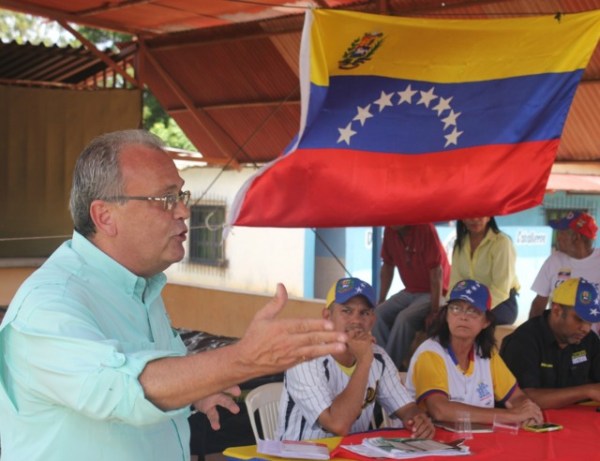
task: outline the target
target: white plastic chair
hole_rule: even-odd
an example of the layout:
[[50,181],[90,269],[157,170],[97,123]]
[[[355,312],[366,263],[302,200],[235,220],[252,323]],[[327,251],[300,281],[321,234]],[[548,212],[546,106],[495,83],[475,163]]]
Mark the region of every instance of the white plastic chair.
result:
[[276,434],[279,414],[278,414],[280,399],[283,388],[283,382],[274,382],[259,386],[248,393],[245,400],[252,429],[257,444],[260,437],[259,436],[256,420],[255,413],[257,411],[261,426],[264,440],[273,440]]

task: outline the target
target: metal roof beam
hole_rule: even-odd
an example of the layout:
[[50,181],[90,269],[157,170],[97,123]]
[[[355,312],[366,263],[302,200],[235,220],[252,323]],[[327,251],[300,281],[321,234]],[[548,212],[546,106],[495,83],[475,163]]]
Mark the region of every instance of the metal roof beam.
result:
[[[96,28],[106,29],[115,31],[128,33],[134,35],[138,35],[141,31],[118,22],[113,22],[108,20],[100,19],[96,17],[82,17],[75,13],[70,13],[60,12],[55,9],[42,7],[27,1],[19,0],[2,0],[1,7],[7,9],[28,14],[45,17],[59,22],[64,21]],[[147,31],[142,31],[148,34],[157,32]]]
[[123,69],[119,66],[105,53],[99,50],[93,43],[88,40],[81,34],[64,21],[60,19],[59,24],[72,34],[91,52],[102,61],[110,68],[121,76],[134,87],[140,87],[139,83],[136,79],[132,77]]

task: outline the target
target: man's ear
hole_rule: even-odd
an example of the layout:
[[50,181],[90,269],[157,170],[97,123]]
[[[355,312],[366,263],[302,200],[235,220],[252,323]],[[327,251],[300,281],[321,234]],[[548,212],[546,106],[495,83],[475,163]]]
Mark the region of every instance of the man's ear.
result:
[[90,206],[90,216],[95,225],[97,232],[103,234],[110,236],[116,235],[117,229],[114,213],[114,208],[113,204],[100,200],[94,200]]
[[327,320],[329,320],[331,315],[331,313],[330,308],[327,308],[327,307],[322,310],[322,317]]

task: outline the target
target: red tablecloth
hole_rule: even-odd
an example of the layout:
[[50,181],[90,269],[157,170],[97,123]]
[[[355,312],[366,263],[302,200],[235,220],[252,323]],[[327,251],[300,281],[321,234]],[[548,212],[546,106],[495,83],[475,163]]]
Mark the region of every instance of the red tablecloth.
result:
[[[470,448],[472,454],[467,457],[441,457],[437,456],[418,458],[419,460],[464,459],[473,460],[533,461],[542,460],[577,461],[600,460],[600,415],[595,406],[578,405],[558,410],[545,410],[544,415],[546,421],[561,424],[564,428],[560,431],[541,433],[535,433],[522,430],[516,435],[505,433],[480,433],[474,434],[473,439],[465,442]],[[381,430],[344,437],[339,445],[360,443],[364,437],[371,437],[379,435],[400,437],[408,436],[408,432],[404,430]],[[330,453],[332,458],[361,459],[359,456],[338,447]],[[442,441],[449,441],[457,438],[457,434],[441,429],[437,429],[434,439]]]

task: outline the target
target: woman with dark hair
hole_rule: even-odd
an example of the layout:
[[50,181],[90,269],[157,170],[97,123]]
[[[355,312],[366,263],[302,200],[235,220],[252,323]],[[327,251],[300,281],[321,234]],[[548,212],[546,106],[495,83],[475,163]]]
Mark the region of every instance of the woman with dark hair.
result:
[[419,405],[423,406],[435,421],[456,422],[463,413],[469,413],[471,421],[477,423],[511,423],[526,424],[543,422],[541,409],[528,398],[519,387],[516,380],[499,355],[495,345],[494,332],[494,313],[490,311],[491,299],[489,288],[475,280],[462,280],[454,286],[449,297],[449,302],[441,309],[430,338],[421,344],[411,359],[405,385]]
[[494,217],[483,217],[457,220],[457,235],[453,250],[450,280],[450,286],[454,286],[459,280],[474,279],[487,286],[491,292],[492,302],[492,307],[497,325],[514,324],[518,313],[517,295],[520,287],[516,273],[516,251],[509,236],[500,231]]

